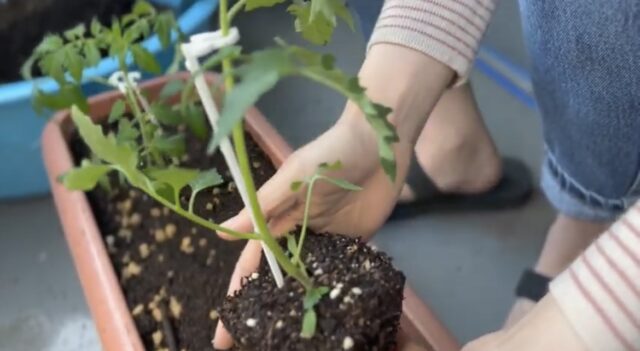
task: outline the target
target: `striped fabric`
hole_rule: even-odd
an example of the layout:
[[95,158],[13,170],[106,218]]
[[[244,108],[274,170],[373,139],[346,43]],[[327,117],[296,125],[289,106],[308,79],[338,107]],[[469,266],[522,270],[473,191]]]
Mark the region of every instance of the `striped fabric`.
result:
[[449,66],[457,72],[459,77],[463,80],[468,76],[480,41],[489,21],[495,5],[495,0],[386,0],[369,43],[369,48],[380,43],[388,43],[408,47],[422,52]]
[[625,216],[621,218],[604,234],[565,272],[551,284],[551,293],[571,323],[590,349],[594,351],[640,351],[640,205],[636,204]]

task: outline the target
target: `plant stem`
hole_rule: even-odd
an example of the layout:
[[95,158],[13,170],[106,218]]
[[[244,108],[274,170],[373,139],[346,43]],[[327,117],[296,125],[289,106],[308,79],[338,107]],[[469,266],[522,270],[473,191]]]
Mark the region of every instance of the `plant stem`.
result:
[[[155,162],[160,165],[163,163],[161,157],[156,153],[151,150],[150,137],[147,132],[146,123],[143,113],[140,107],[133,87],[125,75],[126,91],[126,96],[132,109],[134,116],[138,122],[141,133],[143,145],[148,152],[149,157],[152,157]],[[150,164],[151,159],[148,157],[147,162]]]
[[234,4],[228,12],[228,14],[227,16],[230,23],[237,14],[244,6],[246,4],[246,0],[240,0]]
[[220,231],[240,239],[251,240],[255,240],[260,238],[259,234],[249,233],[242,233],[219,225],[209,221],[190,212],[158,195],[151,191],[148,191],[146,187],[137,186],[142,190],[157,201],[183,217],[188,219],[193,222],[213,231]]
[[[251,171],[244,135],[243,123],[239,122],[233,129],[233,142],[239,166],[249,201],[249,206],[256,223],[258,236],[272,252],[280,265],[288,274],[296,279],[308,290],[313,287],[312,281],[308,278],[304,272],[291,262],[278,243],[271,235],[258,201],[256,190]],[[223,36],[228,35],[230,27],[230,19],[227,0],[220,0],[219,6],[219,24]],[[222,67],[224,78],[225,89],[228,93],[233,89],[234,85],[233,69],[230,57],[222,60]]]
[[300,258],[302,250],[303,245],[306,237],[306,233],[308,225],[308,221],[312,194],[314,185],[318,178],[317,174],[310,179],[307,189],[303,219],[300,236],[298,242],[296,246],[296,251],[293,257],[292,262],[299,264],[302,269],[306,271],[306,268],[303,262]]

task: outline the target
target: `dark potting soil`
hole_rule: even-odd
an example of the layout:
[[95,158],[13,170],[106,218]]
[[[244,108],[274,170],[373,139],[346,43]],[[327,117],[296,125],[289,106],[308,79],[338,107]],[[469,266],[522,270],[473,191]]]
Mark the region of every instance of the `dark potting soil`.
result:
[[[223,302],[232,271],[243,246],[243,242],[227,242],[218,238],[216,234],[196,225],[166,209],[139,191],[112,181],[113,190],[110,194],[101,187],[89,193],[89,198],[100,229],[104,236],[115,271],[120,276],[123,291],[139,332],[147,350],[159,349],[153,339],[161,336],[160,347],[166,347],[167,334],[162,326],[162,320],[167,318],[177,340],[178,350],[200,351],[212,350],[211,342],[217,322],[217,309]],[[234,186],[222,156],[217,153],[209,157],[205,154],[206,144],[190,137],[187,148],[190,158],[183,159],[183,166],[207,169],[214,167],[223,175],[225,182],[214,189],[201,192],[197,197],[195,204],[195,213],[219,223],[236,214],[242,207],[242,202]],[[247,137],[248,148],[257,185],[263,184],[275,171],[269,160],[252,139]],[[77,136],[71,140],[72,151],[77,161],[89,155],[86,146]]]
[[2,54],[0,58],[0,83],[20,80],[20,68],[31,54],[33,50],[47,33],[59,33],[81,23],[89,23],[93,17],[99,18],[102,23],[108,23],[113,16],[119,16],[130,11],[134,0],[9,0],[0,2],[0,43],[2,43]]
[[[177,350],[204,351],[212,349],[211,342],[219,316],[224,319],[239,345],[239,350],[392,350],[395,345],[403,298],[404,275],[392,267],[390,258],[355,239],[340,236],[312,235],[307,238],[302,256],[316,284],[340,291],[327,294],[317,306],[318,328],[315,336],[309,340],[301,339],[303,289],[297,281],[287,277],[283,290],[277,289],[263,261],[257,279],[246,280],[244,288],[233,298],[225,299],[228,282],[244,243],[223,241],[213,233],[169,211],[141,192],[121,183],[114,173],[111,178],[111,192],[99,187],[88,194],[93,211],[138,330],[147,350],[168,350],[168,335],[174,335]],[[206,143],[188,135],[187,140],[187,156],[181,160],[181,166],[205,169],[216,168],[226,181],[212,190],[202,191],[196,198],[195,211],[199,215],[220,223],[234,215],[242,208],[242,202],[221,154],[206,156]],[[248,148],[256,184],[260,186],[275,173],[275,168],[248,134]],[[77,163],[89,155],[88,148],[76,135],[70,145]],[[252,318],[256,320],[256,327],[250,327],[246,321]]]
[[302,301],[304,296],[304,290],[301,284],[291,278],[287,278],[282,289],[277,288],[263,259],[259,273],[245,280],[243,288],[232,297],[226,298],[221,311],[221,317],[236,342],[236,350],[288,350],[292,351],[357,350],[393,350],[396,345],[396,336],[402,311],[404,275],[393,267],[388,256],[355,239],[336,235],[310,235],[304,245],[302,257],[316,284],[328,287],[330,292],[321,299],[315,310],[318,320],[316,333],[310,340],[300,337],[303,315]]

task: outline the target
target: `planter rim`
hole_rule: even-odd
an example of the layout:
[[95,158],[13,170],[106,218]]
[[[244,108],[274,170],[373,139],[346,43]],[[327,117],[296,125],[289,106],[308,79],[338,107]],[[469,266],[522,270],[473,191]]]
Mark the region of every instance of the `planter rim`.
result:
[[[34,85],[46,93],[51,93],[58,90],[58,85],[52,78],[44,77],[31,80],[23,80],[0,84],[0,105],[22,100],[29,99],[33,92]],[[205,21],[215,10],[219,0],[197,0],[178,17],[178,24],[182,31],[186,33],[190,33],[194,32],[197,26]],[[83,83],[87,83],[91,77],[95,77],[106,76],[117,70],[118,65],[117,60],[113,57],[108,57],[101,60],[96,66],[86,69],[83,73]],[[142,45],[153,54],[159,53],[162,49],[160,41],[156,34],[144,41]],[[161,5],[166,5],[175,8],[180,2],[185,0],[151,0],[151,2]]]
[[[143,351],[144,347],[128,307],[116,273],[113,267],[87,197],[84,192],[67,190],[62,184],[57,181],[58,176],[73,167],[73,159],[67,143],[64,124],[69,125],[69,110],[57,112],[47,124],[42,136],[43,156],[50,182],[55,203],[83,290],[104,349],[108,351]],[[415,293],[410,286],[405,284],[402,325],[407,333],[420,341],[429,343],[435,351],[459,351],[459,345],[430,309]],[[246,113],[245,126],[247,130],[275,165],[279,167],[292,152],[291,148],[282,137],[256,108],[252,107]],[[117,91],[109,91],[89,98],[90,116],[99,115],[98,119],[105,118],[108,113],[103,116],[96,111],[111,105],[121,94]],[[157,94],[168,81],[178,79],[185,80],[191,75],[187,72],[181,72],[174,75],[155,78],[141,84],[141,89]],[[217,79],[215,74],[208,73],[204,76],[211,82]]]

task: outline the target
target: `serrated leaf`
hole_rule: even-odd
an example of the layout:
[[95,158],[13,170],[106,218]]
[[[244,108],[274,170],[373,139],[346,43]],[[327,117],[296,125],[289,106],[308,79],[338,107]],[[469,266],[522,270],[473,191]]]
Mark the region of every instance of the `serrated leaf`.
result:
[[46,75],[50,76],[60,85],[66,84],[65,73],[64,68],[66,64],[66,50],[59,49],[45,55],[40,59],[39,63],[39,67],[42,72]]
[[182,80],[177,79],[171,81],[164,85],[162,89],[159,94],[159,97],[163,99],[169,98],[181,92],[184,88],[185,84]]
[[163,48],[167,48],[171,43],[171,35],[172,29],[175,25],[175,19],[172,14],[168,13],[164,13],[157,16],[154,26],[154,30],[158,35],[160,41]]
[[132,143],[132,145],[136,145],[136,139],[140,136],[140,132],[137,129],[133,127],[132,123],[129,119],[123,118],[119,120],[118,126],[118,130],[116,135],[116,139],[120,144],[125,143]]
[[149,3],[145,1],[138,0],[134,5],[132,10],[132,14],[140,16],[145,15],[152,15],[156,12],[155,11],[154,7]]
[[78,190],[85,191],[92,190],[98,183],[108,172],[113,170],[111,166],[105,165],[92,164],[86,160],[85,160],[80,167],[71,170],[61,176],[60,180],[65,187],[70,190]]
[[301,332],[300,337],[304,339],[309,339],[313,337],[315,333],[317,325],[317,315],[313,309],[309,309],[305,311],[303,318],[303,323]]
[[191,182],[198,177],[199,171],[195,169],[191,169],[174,166],[169,166],[168,168],[162,169],[151,169],[146,171],[150,177],[159,182],[167,184],[177,193],[183,188]]
[[343,189],[353,191],[358,191],[362,190],[362,187],[358,186],[347,181],[342,179],[332,178],[324,176],[320,178],[328,182],[333,184]]
[[255,10],[253,9],[264,7],[271,7],[284,2],[286,0],[247,0],[245,7],[245,10],[248,11]]
[[184,136],[180,134],[169,136],[158,136],[154,137],[151,144],[151,148],[155,149],[166,155],[173,157],[179,157],[185,154],[186,150],[186,144]]
[[76,85],[66,84],[61,86],[57,92],[53,93],[45,93],[36,88],[34,89],[33,98],[33,105],[36,113],[41,114],[46,110],[55,111],[67,108],[74,105],[83,111],[88,111],[88,105],[85,97],[80,87]]
[[108,119],[108,123],[111,123],[116,121],[121,118],[125,111],[126,107],[125,102],[122,100],[117,100],[112,106]]
[[102,25],[97,18],[93,18],[90,25],[90,31],[92,36],[97,37],[101,34],[103,30],[103,26]]
[[274,87],[281,77],[293,73],[294,65],[288,52],[279,48],[277,49],[268,49],[256,52],[251,55],[251,60],[248,64],[238,67],[235,71],[243,78],[232,91],[226,94],[223,105],[224,107],[220,118],[218,122],[218,129],[209,145],[209,153],[213,152],[223,138],[229,134],[235,125],[241,121],[247,109],[255,104],[262,95]]
[[100,61],[101,57],[100,52],[94,40],[87,40],[84,44],[83,49],[83,53],[85,58],[85,62],[87,66],[93,66],[97,65]]
[[294,25],[297,32],[301,33],[302,37],[312,43],[318,45],[324,45],[328,43],[332,36],[334,30],[334,26],[328,19],[321,15],[316,16],[312,22],[311,17],[311,5],[309,2],[289,5],[287,11],[296,17]]
[[83,37],[86,30],[86,26],[82,23],[77,25],[71,29],[64,31],[63,35],[67,40],[71,41],[82,38]]
[[329,292],[329,288],[322,286],[320,287],[314,288],[307,291],[303,300],[303,305],[304,309],[310,309],[314,307],[320,300],[323,296]]
[[176,193],[171,186],[166,183],[159,181],[154,181],[156,182],[152,182],[152,190],[161,197],[170,202],[171,203],[175,203],[176,197],[175,199]]
[[183,116],[184,120],[186,124],[190,130],[197,138],[201,140],[205,140],[209,134],[210,128],[208,124],[202,107],[194,104],[188,104],[186,107],[186,112]]
[[152,113],[156,118],[159,121],[163,124],[169,126],[176,126],[182,123],[182,119],[180,115],[179,111],[175,111],[172,107],[165,104],[157,103],[151,103],[150,108]]
[[74,105],[71,108],[71,117],[82,139],[87,145],[95,157],[107,163],[112,165],[118,170],[123,173],[131,184],[144,189],[148,189],[146,176],[136,169],[138,157],[136,150],[127,144],[119,144],[113,134],[104,135],[101,127],[93,123],[91,119]]
[[218,172],[215,168],[213,168],[206,171],[200,172],[196,178],[189,183],[190,187],[191,187],[193,192],[198,192],[207,188],[215,186],[223,183],[223,178]]
[[40,44],[35,48],[34,52],[40,54],[51,52],[58,50],[64,45],[62,38],[57,35],[51,35],[51,34],[44,37]]
[[302,186],[305,183],[302,181],[295,181],[291,183],[290,186],[291,191],[295,192],[299,191]]
[[72,46],[67,46],[64,51],[65,57],[65,65],[71,76],[77,83],[81,83],[84,66],[82,57]]
[[354,31],[354,26],[353,19],[349,10],[346,6],[343,0],[310,0],[310,22],[314,21],[318,16],[322,16],[331,23],[334,27],[337,25],[336,16],[340,18],[347,23],[350,28]]
[[142,69],[148,72],[155,74],[160,74],[162,70],[160,65],[154,56],[148,50],[143,47],[139,45],[134,45],[131,49],[133,54],[134,62]]

